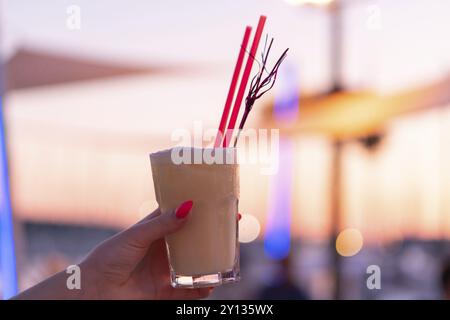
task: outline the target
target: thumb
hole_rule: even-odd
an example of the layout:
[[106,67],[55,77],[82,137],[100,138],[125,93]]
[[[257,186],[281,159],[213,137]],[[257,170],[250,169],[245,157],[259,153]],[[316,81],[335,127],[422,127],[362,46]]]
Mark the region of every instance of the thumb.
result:
[[187,201],[183,203],[176,209],[169,212],[163,213],[151,219],[145,219],[131,227],[122,234],[127,244],[135,248],[139,248],[147,250],[153,242],[169,234],[174,232],[183,226],[183,225],[187,220],[188,215],[193,206],[193,201]]
[[[93,250],[86,258],[83,262],[86,265],[92,265],[92,270],[99,270],[116,276],[115,280],[121,283],[127,279],[132,271],[136,268],[137,264],[144,258],[153,242],[181,228],[186,221],[188,215],[191,210],[193,205],[193,201],[186,201],[175,210],[163,213],[161,213],[159,209],[136,224],[102,243]],[[111,266],[113,266],[113,270],[111,272]]]

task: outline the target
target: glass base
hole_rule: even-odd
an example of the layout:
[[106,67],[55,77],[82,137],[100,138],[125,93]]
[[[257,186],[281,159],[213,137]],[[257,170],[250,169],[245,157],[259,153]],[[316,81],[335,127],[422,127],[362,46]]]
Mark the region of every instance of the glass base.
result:
[[221,272],[210,274],[193,276],[178,275],[171,271],[171,283],[172,287],[177,288],[192,288],[213,287],[228,283],[234,283],[239,282],[240,278],[239,273],[234,270],[229,271]]

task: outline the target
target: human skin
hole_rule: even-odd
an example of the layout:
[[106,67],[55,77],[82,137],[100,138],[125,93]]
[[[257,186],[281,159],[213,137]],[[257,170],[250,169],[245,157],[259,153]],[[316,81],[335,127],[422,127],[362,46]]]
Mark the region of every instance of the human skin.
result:
[[192,206],[192,201],[186,201],[173,211],[163,214],[158,209],[131,227],[106,240],[95,248],[91,252],[79,265],[81,273],[81,289],[68,289],[67,280],[70,275],[62,271],[14,297],[13,299],[36,299],[40,300],[53,299],[188,299],[206,298],[213,288],[187,289],[176,289],[171,287],[168,261],[164,238],[168,234],[175,232],[182,227],[189,218],[189,213]]

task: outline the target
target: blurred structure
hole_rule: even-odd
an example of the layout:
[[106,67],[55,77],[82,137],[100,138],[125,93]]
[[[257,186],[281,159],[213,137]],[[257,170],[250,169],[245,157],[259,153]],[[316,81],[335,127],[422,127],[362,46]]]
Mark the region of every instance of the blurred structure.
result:
[[[450,103],[450,96],[446,78],[443,86],[439,83],[426,88],[422,88],[406,93],[401,93],[392,97],[380,99],[376,97],[364,97],[365,93],[345,93],[343,82],[343,50],[344,36],[343,32],[344,18],[343,10],[351,1],[332,0],[328,1],[302,0],[298,1],[287,1],[292,4],[306,4],[324,6],[329,15],[329,45],[330,86],[328,91],[323,95],[311,99],[309,109],[313,111],[313,116],[308,120],[308,103],[302,102],[302,116],[298,122],[303,132],[313,131],[326,135],[331,141],[330,205],[330,249],[334,273],[334,298],[339,299],[343,297],[342,288],[342,263],[340,255],[335,248],[335,243],[339,233],[343,226],[342,202],[343,198],[343,152],[346,142],[353,139],[359,139],[368,149],[379,142],[384,123],[399,114],[413,110],[439,106],[443,103]],[[275,127],[293,128],[292,124],[285,125],[274,119]],[[340,105],[341,111],[335,112]],[[306,122],[302,118],[307,117]],[[270,111],[266,114],[270,115]]]
[[70,57],[65,55],[48,52],[40,52],[39,50],[27,48],[18,48],[14,54],[8,60],[6,64],[6,72],[8,76],[6,84],[6,90],[23,89],[44,86],[65,84],[73,82],[100,79],[137,74],[163,71],[162,67],[157,68],[130,66],[123,66],[103,61],[79,57]]
[[[377,239],[377,241],[387,241],[396,239],[403,234],[409,234],[412,230],[410,225],[402,217],[420,209],[410,210],[408,196],[400,198],[399,189],[408,190],[401,178],[410,179],[405,176],[399,176],[394,190],[387,166],[392,166],[392,170],[398,170],[398,163],[386,157],[395,157],[395,149],[408,148],[411,156],[409,161],[413,161],[413,150],[424,157],[426,151],[432,156],[441,151],[440,144],[436,146],[438,150],[428,151],[431,146],[420,149],[414,139],[421,133],[411,134],[418,127],[412,123],[429,118],[442,117],[442,121],[448,120],[450,101],[450,81],[446,78],[426,86],[410,89],[395,94],[382,96],[367,92],[341,92],[325,96],[300,98],[301,114],[297,121],[286,124],[278,121],[273,115],[271,106],[265,112],[265,121],[261,127],[281,128],[281,135],[298,137],[323,135],[333,141],[338,141],[342,148],[344,162],[334,162],[330,156],[329,184],[334,193],[337,188],[343,193],[338,203],[331,201],[332,206],[338,205],[346,214],[336,226],[338,233],[347,226],[352,226],[358,221],[359,228],[363,228],[366,239]],[[358,157],[368,165],[377,161],[385,162],[383,171],[375,171],[386,177],[389,185],[384,191],[392,190],[397,197],[387,201],[383,207],[379,197],[385,194],[381,189],[382,176],[371,182],[366,182],[370,188],[366,196],[369,201],[358,204],[350,199],[357,199],[359,194],[364,197],[363,189],[356,190],[357,184],[364,183],[363,176],[355,176],[355,170],[371,170],[367,169],[356,169]],[[436,204],[435,211],[429,213],[427,225],[433,225],[437,233],[448,238],[450,230],[447,215],[448,202],[435,203],[433,198],[441,196],[423,191],[425,197],[424,201],[431,201]],[[376,215],[381,214],[375,208],[396,214],[396,225],[386,229],[378,225],[385,217],[377,219]],[[437,187],[436,183],[445,183],[447,168],[443,168],[441,162],[446,160],[442,159],[434,163],[437,175],[431,183]],[[395,123],[402,123],[402,117],[406,118],[405,123],[411,122],[410,129],[406,126],[401,137]],[[361,224],[363,211],[372,214],[367,219],[376,219],[377,224]],[[442,136],[431,136],[441,142],[447,141],[446,134],[442,132]],[[341,177],[338,185],[332,178],[333,172]],[[430,131],[439,135],[440,127],[435,127],[437,131]],[[357,210],[354,215],[352,219],[352,206]],[[382,233],[378,233],[374,228],[381,228]],[[397,207],[402,200],[404,207]],[[408,138],[412,144],[405,145]],[[428,171],[425,175],[429,176],[433,173]],[[337,222],[330,220],[330,225]],[[406,138],[409,130],[410,137]],[[383,222],[387,226],[389,222]],[[444,157],[442,152],[439,156]],[[441,108],[447,106],[446,110]]]
[[295,283],[293,275],[291,268],[291,260],[289,256],[282,258],[276,264],[275,271],[272,277],[270,285],[267,286],[260,289],[260,292],[256,296],[257,299],[264,300],[305,300],[309,298],[305,292],[298,286]]
[[[1,237],[0,241],[1,257],[1,274],[3,278],[2,284],[4,297],[9,298],[17,293],[16,260],[14,252],[16,248],[14,241],[9,193],[9,183],[6,147],[4,142],[3,109],[3,93],[19,89],[27,89],[35,87],[62,84],[75,81],[84,81],[99,78],[105,78],[136,73],[156,72],[156,69],[152,69],[125,67],[81,59],[77,58],[73,59],[61,56],[36,52],[31,50],[19,50],[6,62],[0,57],[0,99],[1,114],[0,119],[0,129],[2,142],[0,144],[2,150],[0,167],[2,172],[0,176],[1,180],[1,217],[0,221]],[[39,281],[55,272],[49,269],[49,273],[40,273]],[[3,82],[5,73],[9,76]],[[22,246],[20,238],[18,248]]]
[[445,260],[442,266],[441,282],[442,286],[443,296],[444,299],[450,300],[450,259],[446,259],[448,260]]

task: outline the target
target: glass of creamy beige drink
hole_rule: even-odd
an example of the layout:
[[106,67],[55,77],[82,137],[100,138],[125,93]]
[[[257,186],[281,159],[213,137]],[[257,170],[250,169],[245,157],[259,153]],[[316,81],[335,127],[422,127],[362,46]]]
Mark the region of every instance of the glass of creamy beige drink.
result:
[[197,148],[183,148],[179,147],[150,154],[151,166],[156,198],[160,208],[163,213],[171,212],[188,199],[193,201],[193,206],[186,224],[178,231],[166,237],[166,244],[168,253],[172,287],[193,288],[215,286],[227,283],[239,281],[238,205],[239,191],[239,167],[236,160],[236,148],[226,148],[205,149]]

